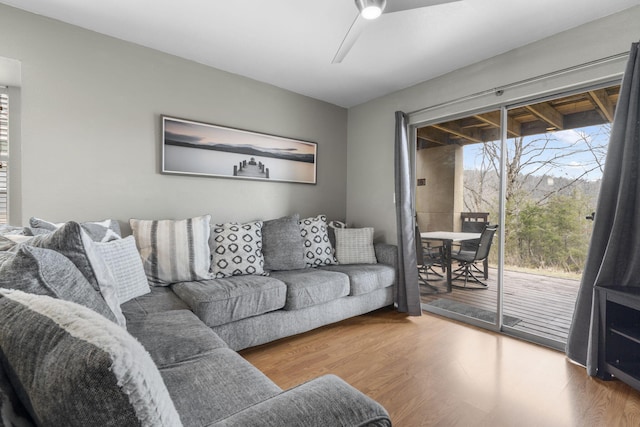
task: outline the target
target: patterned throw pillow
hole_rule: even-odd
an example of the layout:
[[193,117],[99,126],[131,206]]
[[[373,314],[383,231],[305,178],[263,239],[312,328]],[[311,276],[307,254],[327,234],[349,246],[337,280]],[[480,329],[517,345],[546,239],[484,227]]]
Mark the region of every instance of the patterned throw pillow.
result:
[[[103,221],[91,222],[85,222],[80,224],[86,233],[90,236],[93,241],[100,242],[105,242],[122,238],[119,224],[116,220],[108,219]],[[66,223],[54,223],[35,217],[31,217],[29,221],[32,231],[34,235],[43,234],[39,232],[43,230],[50,231],[54,231],[62,226]]]
[[373,264],[377,263],[373,242],[374,229],[370,227],[366,228],[343,228],[345,229],[337,228],[334,229],[336,240],[336,255],[337,259],[340,264]]
[[116,292],[120,305],[134,298],[150,293],[150,289],[141,259],[136,247],[134,236],[128,236],[126,238],[103,243],[95,243],[96,250],[102,257],[114,275],[116,288]]
[[166,286],[175,282],[204,280],[209,279],[210,255],[209,242],[210,230],[210,214],[183,220],[147,220],[129,219],[138,250],[142,258],[144,269],[148,279],[153,285]]
[[262,220],[250,223],[242,224],[233,223],[217,224],[212,225],[211,246],[212,258],[211,269],[215,278],[222,278],[231,276],[252,274],[259,275],[264,275],[264,260],[262,252]]
[[0,347],[4,363],[11,367],[12,384],[17,395],[28,400],[29,412],[39,425],[56,426],[85,426],[130,425],[179,427],[181,421],[158,369],[144,347],[125,330],[85,307],[74,303],[45,296],[0,289]]
[[329,265],[336,264],[336,260],[333,253],[333,249],[329,240],[325,215],[320,215],[314,218],[308,218],[301,220],[300,225],[301,235],[303,239],[304,249],[304,256],[307,267],[316,267],[324,265]]

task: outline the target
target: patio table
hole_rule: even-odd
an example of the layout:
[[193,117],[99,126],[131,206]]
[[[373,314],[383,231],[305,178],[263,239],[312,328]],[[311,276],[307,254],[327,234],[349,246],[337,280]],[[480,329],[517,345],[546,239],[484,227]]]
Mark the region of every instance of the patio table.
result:
[[480,239],[481,233],[458,232],[440,231],[433,231],[431,232],[421,232],[420,235],[422,240],[438,240],[443,243],[444,261],[446,268],[446,292],[451,293],[452,278],[451,265],[451,248],[453,242],[459,242],[469,240]]

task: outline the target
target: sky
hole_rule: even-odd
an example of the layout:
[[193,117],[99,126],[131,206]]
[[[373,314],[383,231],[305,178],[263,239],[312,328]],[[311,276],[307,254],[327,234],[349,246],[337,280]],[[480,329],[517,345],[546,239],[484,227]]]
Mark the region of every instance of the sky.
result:
[[273,150],[283,150],[288,152],[304,154],[315,154],[316,145],[309,142],[295,140],[283,137],[275,136],[213,125],[165,117],[164,124],[164,128],[166,132],[183,135],[184,139],[189,139],[191,143],[208,144],[249,145],[259,148]]
[[[563,177],[572,179],[580,177],[587,180],[597,180],[602,178],[602,172],[595,160],[594,154],[589,150],[589,146],[594,147],[596,155],[603,165],[605,158],[609,135],[607,126],[592,126],[582,128],[552,132],[545,134],[525,137],[525,142],[531,149],[528,156],[523,156],[533,161],[549,162],[555,157],[562,156],[555,160],[553,165],[548,165],[534,172],[537,165],[532,165],[524,169],[524,173],[532,173],[536,175],[550,175],[556,177]],[[482,160],[482,144],[473,144],[464,146],[464,169],[480,169]],[[536,149],[543,146],[546,138],[550,138],[546,148],[543,152]],[[513,148],[513,139],[508,139],[508,146]]]

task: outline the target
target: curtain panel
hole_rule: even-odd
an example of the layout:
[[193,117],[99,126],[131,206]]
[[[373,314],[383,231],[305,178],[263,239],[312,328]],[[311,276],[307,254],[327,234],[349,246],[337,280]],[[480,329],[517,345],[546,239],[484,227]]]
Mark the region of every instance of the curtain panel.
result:
[[416,255],[414,213],[414,190],[412,176],[410,142],[408,136],[408,122],[406,113],[398,111],[394,114],[396,119],[395,146],[395,193],[398,251],[398,280],[396,296],[397,310],[413,316],[420,316],[422,312],[421,308]]
[[569,358],[587,367],[588,375],[597,375],[597,354],[599,307],[594,291],[595,286],[640,286],[640,110],[640,68],[639,43],[634,43],[631,48],[615,113],[596,211],[591,240],[567,343],[566,353]]

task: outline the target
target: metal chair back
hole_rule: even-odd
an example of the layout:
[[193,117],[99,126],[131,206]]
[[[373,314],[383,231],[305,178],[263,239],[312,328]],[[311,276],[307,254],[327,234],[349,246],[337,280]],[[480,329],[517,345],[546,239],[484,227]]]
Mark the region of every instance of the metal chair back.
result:
[[488,257],[490,249],[493,239],[494,235],[498,228],[498,225],[487,225],[483,231],[480,237],[475,257],[475,261],[483,260]]

